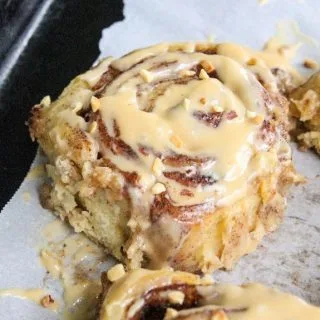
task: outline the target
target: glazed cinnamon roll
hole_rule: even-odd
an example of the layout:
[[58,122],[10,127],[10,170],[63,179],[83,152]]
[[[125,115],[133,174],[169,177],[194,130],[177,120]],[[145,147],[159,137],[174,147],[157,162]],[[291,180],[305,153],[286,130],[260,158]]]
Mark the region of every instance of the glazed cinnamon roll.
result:
[[320,316],[320,308],[309,305],[297,297],[264,286],[260,284],[249,284],[238,286],[227,284],[215,284],[207,278],[203,278],[189,273],[164,270],[154,271],[138,269],[121,276],[111,285],[105,274],[103,278],[104,289],[100,311],[99,320],[152,320],[227,320],[285,320],[289,319],[300,320],[317,320]]
[[43,187],[41,199],[43,204],[72,225],[77,232],[82,231],[130,268],[145,266],[152,268],[167,266],[182,270],[206,272],[220,267],[230,268],[243,255],[255,249],[265,234],[276,229],[284,216],[286,189],[297,180],[292,164],[287,131],[287,101],[282,94],[273,71],[274,65],[268,57],[233,44],[189,43],[175,43],[159,45],[135,51],[119,59],[106,59],[91,70],[75,78],[54,103],[47,97],[32,109],[29,125],[32,138],[37,140],[49,158],[47,169],[51,182]]

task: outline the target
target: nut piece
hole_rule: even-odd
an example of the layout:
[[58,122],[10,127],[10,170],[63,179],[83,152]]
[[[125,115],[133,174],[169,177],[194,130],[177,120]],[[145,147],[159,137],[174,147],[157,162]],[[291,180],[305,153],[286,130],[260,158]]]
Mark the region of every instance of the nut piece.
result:
[[112,267],[112,268],[108,270],[107,274],[108,280],[112,282],[116,281],[125,275],[126,272],[125,271],[123,264],[118,264]]
[[51,103],[51,99],[49,95],[45,96],[41,101],[40,104],[44,107],[49,107]]
[[94,112],[98,111],[101,105],[100,99],[96,98],[98,97],[92,96],[91,99],[90,104],[91,102],[91,107],[93,111]]
[[183,106],[187,111],[189,108],[191,103],[190,99],[185,98],[183,102]]
[[156,158],[154,161],[152,168],[153,172],[156,176],[160,176],[165,167],[164,166],[160,158]]
[[262,115],[257,115],[257,116],[252,119],[251,119],[253,123],[257,124],[261,124],[263,122],[264,118]]
[[212,106],[212,111],[215,112],[223,112],[224,110],[221,106],[215,105]]
[[153,79],[153,74],[150,72],[144,69],[141,69],[139,73],[141,77],[142,77],[145,82],[150,83]]
[[318,64],[315,60],[309,59],[305,59],[303,63],[304,67],[310,69],[316,69],[318,68]]
[[97,127],[97,123],[98,122],[94,121],[93,122],[89,124],[88,128],[88,132],[92,134],[96,131]]
[[205,97],[201,97],[199,101],[200,101],[200,103],[204,105],[206,102],[206,101]]
[[264,119],[265,118],[261,115],[256,113],[256,112],[248,110],[246,110],[246,114],[247,118],[249,118],[253,123],[258,124],[262,123]]
[[170,303],[177,304],[182,304],[184,301],[185,296],[183,292],[175,290],[173,290],[168,292],[168,299]]
[[172,308],[167,308],[165,315],[164,320],[169,320],[177,316],[178,315],[178,311]]
[[256,65],[257,63],[257,59],[253,57],[251,58],[247,61],[247,65],[250,66]]
[[203,69],[202,68],[199,74],[199,78],[203,80],[205,79],[209,79],[210,78],[206,71]]
[[228,318],[224,311],[220,310],[218,311],[212,316],[211,320],[228,320]]
[[211,62],[207,60],[203,60],[199,62],[201,63],[200,64],[207,73],[210,73],[215,70],[215,69]]
[[171,142],[178,148],[180,148],[181,147],[183,143],[179,136],[175,135],[172,135],[170,139]]
[[76,113],[82,109],[83,105],[80,101],[79,101],[75,103],[73,109],[74,112]]
[[195,71],[191,70],[183,70],[179,72],[180,76],[185,77],[189,76],[193,76],[197,73]]
[[246,109],[246,114],[247,118],[252,119],[256,117],[257,115],[257,113],[253,111],[247,110]]
[[156,183],[152,188],[152,193],[155,194],[159,194],[166,191],[166,188],[164,184],[160,183]]
[[41,299],[40,303],[44,308],[48,308],[52,306],[53,305],[55,301],[50,294],[45,296]]

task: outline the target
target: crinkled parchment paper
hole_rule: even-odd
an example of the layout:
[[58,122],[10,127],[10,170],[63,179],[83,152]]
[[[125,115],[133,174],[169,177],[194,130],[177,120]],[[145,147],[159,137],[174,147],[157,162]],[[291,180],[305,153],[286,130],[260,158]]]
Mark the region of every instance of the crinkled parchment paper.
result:
[[[100,43],[101,57],[109,55],[118,56],[136,48],[164,41],[206,40],[208,36],[213,36],[216,41],[233,41],[259,49],[267,39],[275,33],[277,22],[286,19],[296,20],[303,32],[320,40],[320,30],[317,25],[320,14],[320,2],[308,0],[303,1],[291,0],[271,0],[263,7],[255,0],[240,1],[196,0],[126,0],[125,5],[125,20],[116,23],[103,31]],[[219,271],[215,273],[215,280],[239,283],[251,281],[258,281],[291,292],[316,304],[320,305],[320,158],[311,152],[301,153],[294,148],[294,159],[298,170],[308,178],[308,184],[293,189],[288,199],[288,208],[284,222],[278,230],[267,237],[257,251],[243,258],[231,272]],[[54,219],[49,212],[41,208],[38,199],[38,189],[42,179],[29,179],[24,181],[12,199],[0,214],[0,288],[45,288],[55,295],[61,294],[61,288],[55,284],[44,282],[45,270],[41,265],[38,256],[38,252],[43,240],[41,233],[43,226]],[[47,310],[29,301],[7,297],[0,299],[0,320],[59,319],[60,315]],[[320,51],[310,38],[300,37],[307,44],[302,51],[304,56],[313,57],[319,61]],[[44,160],[39,154],[34,161],[34,166]],[[281,30],[288,37],[294,28]]]

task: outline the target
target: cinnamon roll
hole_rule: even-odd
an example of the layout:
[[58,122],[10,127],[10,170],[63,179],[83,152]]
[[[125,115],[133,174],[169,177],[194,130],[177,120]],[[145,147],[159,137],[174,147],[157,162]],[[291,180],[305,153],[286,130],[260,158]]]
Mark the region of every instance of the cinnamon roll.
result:
[[288,319],[301,320],[316,320],[320,318],[320,308],[309,305],[297,297],[256,283],[239,286],[228,284],[214,284],[210,280],[189,273],[164,270],[154,271],[142,269],[137,269],[121,277],[111,285],[105,275],[103,279],[104,289],[98,320],[105,320],[152,320],[227,320],[284,320]]
[[313,75],[303,84],[291,92],[290,97],[290,113],[297,121],[297,139],[302,149],[307,149],[312,148],[320,155],[320,72],[318,72]]
[[130,268],[145,266],[152,268],[167,266],[182,270],[207,272],[221,267],[230,268],[243,255],[255,249],[265,234],[276,229],[281,222],[286,203],[285,194],[288,187],[296,181],[287,134],[287,100],[283,96],[269,58],[234,44],[188,43],[162,44],[132,52],[119,59],[106,59],[89,71],[75,78],[54,103],[48,97],[32,109],[29,125],[32,138],[37,140],[49,159],[47,169],[51,182],[43,186],[41,198],[43,204],[72,225],[77,232],[82,231]]

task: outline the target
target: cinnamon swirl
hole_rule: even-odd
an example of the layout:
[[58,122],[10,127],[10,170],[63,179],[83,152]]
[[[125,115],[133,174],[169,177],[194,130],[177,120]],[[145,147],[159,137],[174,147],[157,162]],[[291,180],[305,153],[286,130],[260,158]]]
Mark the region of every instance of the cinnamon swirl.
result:
[[227,320],[284,320],[288,319],[301,320],[315,320],[320,318],[320,308],[309,305],[297,297],[264,286],[256,283],[239,286],[228,284],[215,284],[206,278],[183,272],[176,272],[165,270],[153,271],[142,269],[137,269],[123,276],[111,285],[105,275],[103,279],[104,290],[100,310],[99,320],[152,320]]
[[230,268],[243,255],[255,249],[265,234],[276,229],[281,221],[286,203],[285,194],[287,187],[294,183],[296,178],[292,163],[287,131],[287,100],[282,95],[269,58],[234,44],[188,43],[162,44],[132,52],[119,59],[106,59],[97,66],[74,79],[54,103],[47,100],[33,107],[29,125],[32,138],[37,140],[49,158],[47,169],[51,182],[42,189],[42,203],[72,225],[76,231],[85,233],[130,268],[145,266],[152,268],[170,266],[181,270],[206,272],[221,267]]

